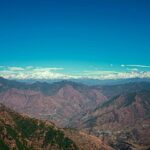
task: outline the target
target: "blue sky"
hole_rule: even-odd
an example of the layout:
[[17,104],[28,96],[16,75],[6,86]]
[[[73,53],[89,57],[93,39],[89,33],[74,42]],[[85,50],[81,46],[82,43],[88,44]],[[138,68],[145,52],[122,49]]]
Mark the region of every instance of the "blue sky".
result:
[[[8,78],[17,76],[20,78],[30,70],[27,70],[28,66],[32,66],[30,73],[34,71],[38,68],[46,68],[50,70],[41,77],[50,78],[61,76],[59,78],[83,76],[102,78],[109,78],[109,74],[113,73],[113,78],[134,77],[149,77],[150,65],[150,8],[150,0],[104,0],[106,1],[98,0],[75,0],[77,1],[69,0],[57,0],[53,1],[49,0],[6,0],[0,2],[0,75]],[[25,71],[14,69],[12,73],[9,67],[15,68],[16,67],[22,67]],[[55,69],[57,68],[64,68],[62,69]],[[124,75],[117,75],[121,73]],[[99,74],[105,74],[103,76]]]

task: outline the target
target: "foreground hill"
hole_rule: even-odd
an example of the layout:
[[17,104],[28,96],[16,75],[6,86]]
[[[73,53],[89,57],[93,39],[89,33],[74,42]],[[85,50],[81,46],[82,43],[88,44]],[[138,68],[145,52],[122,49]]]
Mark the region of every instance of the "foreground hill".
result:
[[16,149],[21,150],[70,150],[97,150],[101,149],[106,150],[113,150],[110,147],[102,143],[98,138],[91,136],[88,135],[84,133],[69,129],[60,129],[58,128],[53,124],[49,122],[42,121],[32,118],[29,117],[25,115],[21,115],[5,107],[4,105],[0,104],[0,149],[3,150],[12,150]]

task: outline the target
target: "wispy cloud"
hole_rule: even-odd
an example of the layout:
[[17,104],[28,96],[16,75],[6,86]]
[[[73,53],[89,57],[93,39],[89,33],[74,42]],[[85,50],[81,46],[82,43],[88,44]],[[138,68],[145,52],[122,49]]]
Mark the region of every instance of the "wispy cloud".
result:
[[8,70],[15,71],[21,71],[25,69],[22,67],[8,67]]
[[121,67],[135,67],[146,68],[150,68],[150,65],[126,65],[122,64]]
[[33,71],[52,71],[63,70],[65,68],[50,68],[46,67],[48,68],[36,67],[38,68],[33,68]]
[[132,71],[141,71],[137,68],[127,68],[127,70]]
[[115,71],[111,71],[99,70],[86,70],[82,72],[84,73],[82,74],[87,75],[102,75],[111,74],[115,74],[119,72]]
[[121,67],[125,67],[127,65],[121,64]]

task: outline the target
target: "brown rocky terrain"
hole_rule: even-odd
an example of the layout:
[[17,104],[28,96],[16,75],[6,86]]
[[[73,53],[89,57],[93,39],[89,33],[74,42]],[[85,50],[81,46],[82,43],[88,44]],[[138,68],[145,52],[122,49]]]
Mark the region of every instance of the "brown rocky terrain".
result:
[[70,150],[100,150],[98,149],[105,150],[113,150],[113,149],[106,145],[99,139],[96,137],[88,135],[84,133],[69,129],[62,129],[58,128],[52,123],[51,122],[38,120],[34,118],[31,118],[26,115],[21,115],[5,107],[4,105],[0,104],[0,149],[3,150],[12,150],[16,149],[21,150]]
[[98,104],[102,104],[107,98],[102,93],[95,89],[91,89],[90,87],[70,82],[64,81],[63,81],[59,83],[52,84],[54,85],[43,83],[37,83],[30,85],[26,85],[22,83],[13,83],[13,85],[8,85],[15,81],[10,81],[10,83],[6,80],[8,83],[1,83],[0,102],[11,108],[12,108],[18,112],[25,113],[37,118],[50,120],[54,122],[61,127],[66,125],[71,118],[76,114],[82,114],[89,111],[93,110]]
[[[83,84],[67,81],[56,82],[54,83],[38,82],[31,84],[24,83],[0,78],[0,102],[20,113],[24,113],[29,115],[33,117],[51,121],[55,123],[60,127],[77,128],[82,134],[82,130],[88,134],[96,136],[103,141],[104,141],[113,147],[117,150],[139,149],[144,150],[150,146],[149,138],[150,134],[150,110],[150,82],[142,82],[122,84],[118,85],[88,86]],[[73,137],[78,141],[78,135]],[[74,135],[76,135],[73,129]]]
[[[77,128],[82,129],[87,132],[91,134],[91,133],[103,139],[108,142],[112,142],[111,145],[116,146],[112,143],[118,141],[119,141],[120,145],[126,142],[126,146],[131,148],[132,149],[141,149],[138,147],[143,147],[143,149],[150,146],[149,136],[150,134],[150,91],[140,91],[142,92],[137,92],[119,95],[112,98],[106,102],[99,106],[92,112],[91,113],[86,115],[76,123]],[[75,125],[75,121],[73,124]]]

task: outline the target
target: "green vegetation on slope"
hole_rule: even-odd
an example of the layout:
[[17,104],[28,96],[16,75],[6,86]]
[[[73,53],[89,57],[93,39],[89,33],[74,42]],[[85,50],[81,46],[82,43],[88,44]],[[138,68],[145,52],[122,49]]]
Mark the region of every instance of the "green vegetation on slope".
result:
[[19,115],[19,114],[9,110],[10,109],[1,109],[0,107],[0,113],[3,113],[0,117],[0,150],[18,149],[19,150],[39,150],[37,149],[49,150],[50,148],[56,150],[78,150],[77,146],[75,144],[72,140],[65,136],[63,130],[61,130],[57,128],[53,125],[47,122],[42,121],[24,116]]
[[5,144],[5,143],[0,137],[0,146],[1,150],[9,150],[9,146],[8,148],[7,144]]

